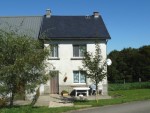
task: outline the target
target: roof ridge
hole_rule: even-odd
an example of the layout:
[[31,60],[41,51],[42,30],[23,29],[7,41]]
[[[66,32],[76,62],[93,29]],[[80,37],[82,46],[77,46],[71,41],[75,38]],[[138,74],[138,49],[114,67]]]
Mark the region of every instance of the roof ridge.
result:
[[44,17],[42,16],[0,16],[0,18],[15,18],[28,17]]
[[94,16],[92,15],[51,15],[53,16],[57,16],[60,17],[58,16],[65,17],[81,17],[90,16]]

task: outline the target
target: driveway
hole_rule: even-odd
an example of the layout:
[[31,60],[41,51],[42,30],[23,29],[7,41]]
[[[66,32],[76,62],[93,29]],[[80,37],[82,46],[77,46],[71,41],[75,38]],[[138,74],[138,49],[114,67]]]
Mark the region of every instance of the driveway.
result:
[[69,112],[67,113],[150,113],[150,100],[146,100],[148,101],[141,101],[128,103],[116,105],[107,106],[94,108],[90,108],[88,109],[75,111]]

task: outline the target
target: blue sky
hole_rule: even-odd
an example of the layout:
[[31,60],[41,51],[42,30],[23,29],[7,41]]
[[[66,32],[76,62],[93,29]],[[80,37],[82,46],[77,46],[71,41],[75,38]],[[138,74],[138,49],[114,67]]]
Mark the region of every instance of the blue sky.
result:
[[136,48],[140,47],[144,45],[150,45],[150,0],[1,0],[0,15],[1,16],[21,16],[44,15],[47,8],[51,8],[53,16],[54,15],[91,15],[94,11],[98,11],[101,14],[107,28],[112,38],[108,43],[107,53],[115,49],[116,50],[121,50],[121,49],[129,47]]

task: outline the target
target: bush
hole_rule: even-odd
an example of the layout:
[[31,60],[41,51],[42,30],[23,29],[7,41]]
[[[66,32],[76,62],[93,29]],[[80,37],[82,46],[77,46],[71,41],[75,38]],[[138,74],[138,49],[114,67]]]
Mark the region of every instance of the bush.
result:
[[69,92],[65,90],[62,90],[61,95],[65,94],[69,94]]

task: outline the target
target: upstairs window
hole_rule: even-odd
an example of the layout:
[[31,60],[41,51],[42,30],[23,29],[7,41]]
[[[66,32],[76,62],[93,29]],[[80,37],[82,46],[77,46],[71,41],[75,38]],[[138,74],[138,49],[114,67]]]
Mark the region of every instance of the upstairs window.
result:
[[84,52],[86,52],[86,45],[73,45],[73,57],[84,57]]
[[56,43],[55,45],[51,45],[50,48],[50,57],[58,57],[58,45]]
[[86,83],[85,71],[73,71],[74,84],[75,83]]

